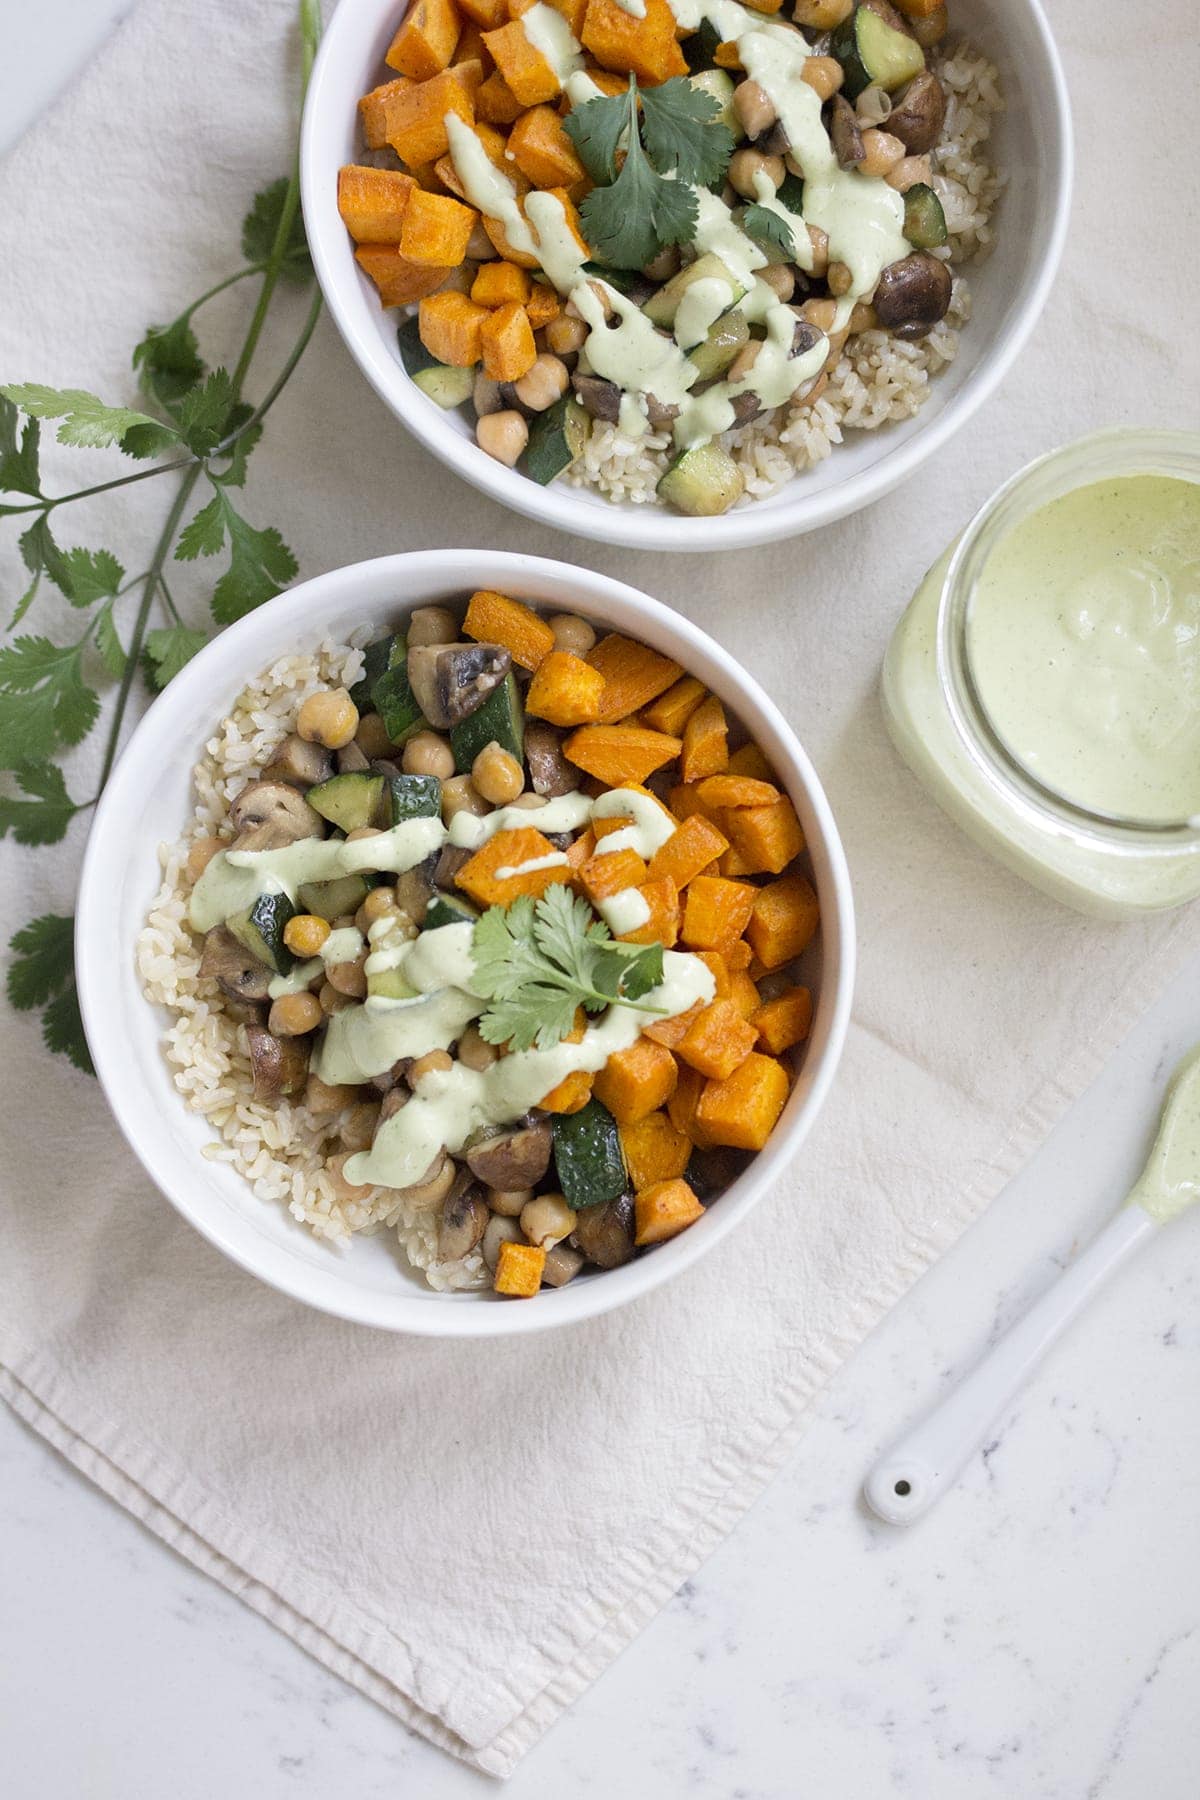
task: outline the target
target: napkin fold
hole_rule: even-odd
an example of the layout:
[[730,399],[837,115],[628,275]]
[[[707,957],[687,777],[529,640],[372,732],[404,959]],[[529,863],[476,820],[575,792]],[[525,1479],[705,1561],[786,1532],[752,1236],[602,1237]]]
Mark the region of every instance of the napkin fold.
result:
[[[0,1262],[0,1393],[67,1458],[172,1545],[411,1728],[483,1770],[503,1776],[719,1542],[801,1439],[812,1395],[885,1312],[995,1195],[1200,935],[1195,909],[1123,927],[1091,923],[1054,906],[984,857],[939,814],[891,752],[878,711],[876,673],[893,621],[922,572],[994,484],[1032,454],[1102,422],[1195,423],[1196,373],[1179,211],[1196,201],[1178,170],[1175,120],[1188,116],[1191,16],[1179,0],[1156,9],[1153,32],[1123,35],[1119,58],[1084,0],[1059,0],[1054,17],[1081,104],[1081,190],[1068,261],[1036,340],[998,398],[935,461],[871,511],[805,540],[713,558],[636,555],[567,541],[499,510],[429,460],[360,380],[327,319],[269,422],[244,495],[250,518],[279,526],[307,574],[392,550],[459,541],[574,556],[657,593],[714,633],[780,700],[815,758],[843,831],[858,894],[861,968],[855,1020],[834,1095],[794,1168],[732,1239],[664,1291],[570,1332],[484,1345],[398,1339],[307,1312],[224,1262],[149,1185],[118,1137],[96,1085],[44,1052],[34,1017],[5,1012],[4,1196]],[[79,83],[11,154],[2,168],[0,370],[6,380],[42,380],[132,398],[129,352],[139,335],[236,266],[238,225],[254,191],[287,167],[297,64],[290,0],[234,8],[206,0],[145,0]],[[133,571],[165,500],[150,481],[58,515],[64,541],[111,545]],[[84,826],[56,851],[5,848],[2,880],[7,924],[68,907]],[[237,287],[201,315],[202,336],[235,347],[251,300]],[[105,476],[111,459],[49,448],[45,460],[60,489]],[[299,319],[272,321],[249,388],[262,393]],[[43,595],[27,627],[53,633],[70,613]],[[0,553],[2,593],[22,591],[10,527]],[[97,756],[91,744],[72,763],[72,791],[86,794]],[[202,588],[180,564],[180,595],[199,615]],[[1120,118],[1121,156],[1113,157],[1106,122]]]

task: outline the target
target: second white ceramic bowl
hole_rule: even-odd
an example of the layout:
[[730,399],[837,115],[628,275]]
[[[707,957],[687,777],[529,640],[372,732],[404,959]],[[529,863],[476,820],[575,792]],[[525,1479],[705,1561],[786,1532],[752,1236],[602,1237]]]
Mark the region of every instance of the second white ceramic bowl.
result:
[[[844,855],[822,786],[787,722],[756,683],[698,628],[635,589],[569,565],[512,554],[442,550],[394,556],[333,571],[290,590],[222,633],[181,672],[140,723],[104,791],[86,852],[77,909],[77,968],[84,1021],[96,1068],[117,1122],[150,1176],[186,1219],[243,1268],[299,1300],[353,1321],[423,1335],[460,1337],[513,1334],[579,1321],[649,1292],[714,1247],[747,1213],[798,1150],[830,1087],[847,1028],[854,971],[853,905]],[[134,945],[159,883],[157,846],[180,838],[191,811],[191,768],[246,681],[279,658],[330,637],[364,642],[390,628],[416,605],[465,595],[487,585],[560,611],[575,610],[646,641],[700,677],[740,718],[768,756],[798,807],[821,909],[822,929],[806,956],[805,977],[817,992],[814,1024],[789,1103],[765,1150],[690,1230],[617,1270],[587,1275],[523,1302],[500,1301],[489,1293],[435,1293],[403,1262],[392,1234],[358,1238],[340,1252],[318,1241],[279,1204],[260,1201],[236,1171],[201,1154],[215,1134],[205,1120],[185,1110],[161,1050],[167,1017],[144,999],[134,965]]]
[[396,340],[397,312],[381,310],[374,287],[359,268],[336,206],[337,170],[359,156],[357,99],[382,79],[383,56],[404,13],[404,0],[341,0],[324,36],[311,81],[302,127],[301,168],[304,216],[316,272],[335,323],[366,378],[406,427],[452,470],[515,511],[587,538],[635,547],[700,552],[762,543],[802,533],[854,512],[893,488],[951,438],[1000,384],[1033,329],[1055,277],[1068,220],[1072,174],[1069,106],[1061,65],[1039,0],[950,0],[951,40],[967,39],[998,66],[1006,106],[988,150],[1008,182],[997,213],[995,249],[985,265],[966,265],[974,306],[955,361],[933,382],[930,399],[912,419],[872,432],[852,432],[821,466],[797,477],[774,495],[711,519],[687,518],[657,504],[617,504],[560,480],[544,487],[489,457],[477,447],[465,415],[439,408],[408,378],[399,359]]

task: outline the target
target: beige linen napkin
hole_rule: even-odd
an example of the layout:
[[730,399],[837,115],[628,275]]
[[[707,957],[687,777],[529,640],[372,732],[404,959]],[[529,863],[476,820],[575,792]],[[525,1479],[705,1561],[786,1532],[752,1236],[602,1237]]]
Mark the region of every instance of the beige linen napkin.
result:
[[[835,1095],[792,1173],[729,1243],[671,1287],[615,1315],[551,1337],[458,1346],[357,1330],[294,1305],[226,1263],[150,1188],[116,1134],[95,1084],[44,1054],[34,1020],[5,1012],[4,1198],[0,1261],[0,1392],[76,1464],[168,1541],[410,1726],[482,1769],[503,1775],[713,1548],[800,1440],[813,1391],[998,1190],[1200,934],[1194,910],[1123,928],[1088,923],[1052,905],[981,856],[927,801],[887,746],[876,701],[876,672],[894,617],[922,571],[995,481],[1047,445],[1106,421],[1195,422],[1195,360],[1176,123],[1189,115],[1193,15],[1179,0],[1156,9],[1152,33],[1122,33],[1119,59],[1086,0],[1054,8],[1080,105],[1082,185],[1067,265],[1037,338],[999,398],[930,466],[872,511],[812,538],[721,558],[640,557],[567,541],[499,511],[426,458],[361,382],[327,321],[270,424],[245,496],[251,518],[280,525],[307,573],[405,547],[461,541],[579,556],[680,605],[752,669],[791,715],[827,782],[857,882],[861,951],[857,1014]],[[146,0],[72,94],[13,152],[2,173],[0,366],[6,378],[85,384],[113,398],[131,393],[127,353],[147,320],[166,316],[232,266],[239,217],[254,189],[285,167],[294,78],[290,0],[235,7],[208,0]],[[5,927],[69,902],[83,831],[56,853],[4,850]],[[67,540],[125,546],[164,502],[124,489],[60,524]],[[106,458],[61,455],[62,487],[107,473]],[[4,553],[2,592],[16,592],[16,558]],[[225,301],[227,323],[247,304],[237,291]]]

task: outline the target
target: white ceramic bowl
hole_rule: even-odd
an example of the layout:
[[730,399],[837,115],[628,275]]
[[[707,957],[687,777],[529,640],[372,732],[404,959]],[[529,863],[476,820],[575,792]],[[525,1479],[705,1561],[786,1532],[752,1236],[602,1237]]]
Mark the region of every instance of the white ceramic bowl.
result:
[[[77,960],[83,1019],[99,1076],[116,1119],[150,1177],[193,1225],[244,1268],[297,1299],[357,1322],[426,1335],[489,1336],[541,1329],[595,1315],[654,1288],[706,1252],[742,1219],[798,1149],[828,1092],[846,1032],[854,969],[852,900],[844,854],[820,782],[789,726],[760,688],[702,631],[635,589],[569,565],[514,554],[441,550],[400,555],[341,568],[296,587],[222,633],[186,667],[141,721],[104,792],[85,855],[77,912]],[[688,1232],[617,1270],[585,1276],[526,1302],[503,1302],[486,1293],[436,1294],[402,1261],[392,1233],[358,1239],[341,1252],[319,1242],[279,1204],[260,1201],[237,1172],[200,1154],[215,1135],[203,1119],[185,1110],[160,1049],[166,1017],[143,998],[134,964],[134,943],[159,883],[156,846],[179,837],[191,811],[191,766],[246,681],[281,656],[331,636],[376,637],[416,605],[460,595],[488,585],[561,610],[572,609],[643,639],[703,679],[744,722],[786,782],[803,824],[824,923],[807,956],[806,977],[816,989],[815,1018],[798,1081],[768,1147]]]
[[319,50],[302,125],[301,166],[304,216],[318,278],[337,327],[370,384],[412,433],[454,471],[515,511],[585,537],[635,547],[702,552],[762,543],[811,530],[863,507],[893,488],[946,443],[1001,383],[1039,317],[1057,269],[1068,220],[1072,174],[1069,107],[1062,69],[1039,0],[950,0],[952,35],[966,37],[998,65],[1007,102],[993,138],[994,154],[1008,181],[998,215],[994,254],[970,278],[974,309],[955,360],[932,384],[931,397],[913,419],[875,431],[852,433],[821,466],[793,480],[777,494],[712,519],[686,518],[658,505],[613,504],[597,493],[556,482],[544,488],[479,450],[462,413],[443,411],[412,383],[400,363],[396,342],[397,312],[381,310],[374,287],[358,267],[336,207],[336,170],[358,157],[357,100],[381,79],[382,58],[404,10],[404,0],[340,0]]

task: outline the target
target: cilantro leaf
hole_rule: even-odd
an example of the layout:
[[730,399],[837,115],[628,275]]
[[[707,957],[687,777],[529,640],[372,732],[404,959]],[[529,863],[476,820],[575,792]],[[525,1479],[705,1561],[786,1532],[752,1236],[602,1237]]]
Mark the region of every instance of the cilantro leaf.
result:
[[649,262],[665,245],[690,241],[696,229],[698,208],[694,193],[687,184],[657,172],[646,157],[638,130],[636,78],[631,77],[629,91],[625,99],[628,140],[624,163],[611,185],[594,187],[582,203],[581,218],[588,244],[595,254],[619,268],[639,268]]
[[112,601],[100,610],[95,620],[94,636],[96,647],[106,670],[112,678],[117,679],[123,674],[128,658],[117,631],[112,615]]
[[31,417],[26,419],[19,442],[17,436],[19,410],[8,398],[0,398],[0,490],[21,493],[40,499],[38,449],[40,428],[37,420]]
[[221,496],[215,493],[213,498],[195,514],[180,534],[174,554],[176,560],[190,561],[202,556],[212,556],[219,553],[224,544],[225,530]]
[[231,623],[274,596],[298,573],[298,563],[276,528],[256,528],[238,514],[224,493],[221,501],[230,550],[230,565],[213,590],[212,612],[219,624]]
[[72,818],[79,809],[67,793],[61,768],[49,761],[26,762],[12,771],[14,781],[25,799],[0,795],[0,839],[11,831],[17,842],[26,845],[42,845],[57,842],[64,836]]
[[721,106],[710,94],[694,86],[687,77],[678,76],[642,91],[642,133],[647,154],[654,167],[663,175],[673,172],[679,181],[705,187],[722,177],[734,150],[734,135],[720,121]]
[[180,448],[180,435],[176,427],[154,420],[148,419],[129,428],[121,438],[120,447],[123,453],[135,459],[145,460]]
[[7,996],[16,1010],[43,1009],[43,1036],[49,1049],[66,1055],[82,1072],[95,1073],[86,1041],[79,1009],[74,966],[74,918],[44,914],[19,930],[9,942],[14,956],[7,974]]
[[82,679],[83,640],[68,646],[56,645],[43,636],[22,636],[0,650],[0,767],[13,768],[50,756],[60,744],[77,744],[93,726],[99,710],[99,697]]
[[253,409],[246,403],[242,402],[231,409],[225,424],[225,436],[239,433],[228,452],[228,462],[223,472],[219,474],[210,467],[209,473],[212,480],[226,486],[241,487],[245,484],[248,460],[263,434],[263,425],[258,423],[246,429],[248,422],[253,416]]
[[772,209],[756,203],[745,206],[740,221],[743,230],[762,247],[774,246],[782,250],[790,261],[794,258],[796,249],[793,233],[787,221]]
[[789,171],[785,175],[783,182],[777,192],[777,200],[789,211],[798,215],[802,212],[804,195],[804,181]]
[[207,640],[203,632],[180,625],[174,625],[149,631],[144,642],[145,670],[149,684],[155,692],[161,692],[169,682],[205,644]]
[[142,390],[169,411],[181,400],[186,392],[205,376],[206,367],[199,353],[198,343],[187,314],[165,327],[150,327],[133,351],[132,365],[139,372]]
[[207,456],[226,435],[227,423],[233,403],[232,381],[224,368],[218,368],[209,374],[201,385],[192,386],[182,397],[177,414],[184,440],[196,456]]
[[[279,229],[290,184],[287,177],[281,177],[256,195],[242,226],[242,249],[247,261],[254,263],[265,261],[271,254]],[[281,271],[286,278],[295,281],[306,281],[311,276],[312,268],[301,212],[297,205],[288,232]]]
[[36,418],[61,420],[57,434],[59,443],[78,447],[97,448],[119,444],[127,432],[137,426],[154,426],[161,431],[166,429],[146,414],[124,407],[108,405],[89,392],[79,389],[57,389],[38,383],[0,385],[0,392],[28,415]]
[[18,539],[18,548],[32,580],[20,598],[9,622],[9,629],[14,628],[26,614],[36,595],[43,575],[52,580],[67,598],[72,598],[71,574],[66,556],[53,538],[47,514],[43,513]]
[[562,122],[564,129],[574,145],[592,180],[597,183],[612,183],[616,176],[616,155],[620,138],[629,127],[629,109],[626,94],[594,98],[571,110]]
[[83,548],[76,548],[65,552],[63,559],[69,583],[67,595],[73,605],[86,608],[99,600],[114,596],[121,584],[125,571],[115,556],[107,550],[90,551]]

